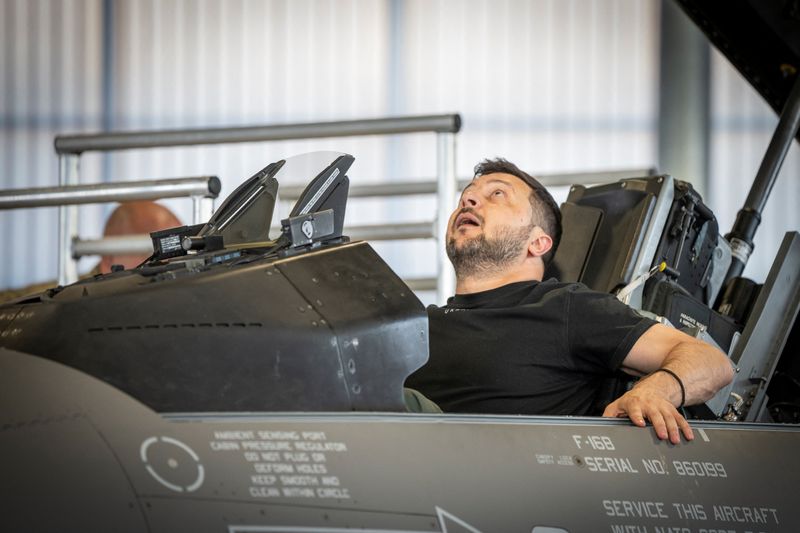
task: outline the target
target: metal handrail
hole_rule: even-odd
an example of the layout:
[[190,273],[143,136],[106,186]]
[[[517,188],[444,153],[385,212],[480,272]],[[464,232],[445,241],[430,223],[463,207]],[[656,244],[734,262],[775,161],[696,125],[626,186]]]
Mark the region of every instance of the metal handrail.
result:
[[[148,234],[134,235],[107,237],[101,239],[76,239],[73,243],[73,257],[77,259],[84,256],[97,255],[110,255],[133,254],[142,255],[152,253],[152,240]],[[428,238],[433,236],[433,223],[410,223],[383,227],[379,226],[355,226],[346,231],[347,235],[354,240],[366,240]],[[437,278],[431,277],[421,277],[419,278],[404,278],[405,283],[414,291],[437,291]],[[385,227],[394,233],[384,232]]]
[[[617,181],[622,179],[652,176],[656,172],[654,168],[643,168],[577,173],[564,173],[537,175],[537,179],[547,187],[586,185]],[[348,198],[364,197],[407,196],[414,195],[435,194],[437,190],[437,183],[433,180],[428,179],[420,181],[406,180],[393,183],[350,184]],[[305,189],[305,185],[281,185],[278,192],[280,199],[285,200],[297,200]],[[470,182],[471,178],[462,177],[457,179],[457,189],[463,189]]]
[[[148,234],[132,235],[106,237],[99,239],[74,239],[72,245],[73,259],[93,255],[142,254],[152,252],[152,240]],[[422,239],[432,238],[434,234],[434,222],[411,222],[388,225],[364,225],[348,227],[344,233],[353,240],[366,240],[370,241],[391,240]],[[278,235],[280,232],[279,228],[271,228],[270,235]]]
[[101,183],[69,186],[16,189],[0,191],[0,210],[9,209],[99,203],[118,201],[147,200],[180,197],[190,197],[217,198],[221,189],[221,183],[217,176],[202,176],[200,177],[174,178],[110,183]]
[[[370,241],[424,239],[435,237],[435,220],[403,223],[349,226],[345,228],[345,234],[354,240],[366,240]],[[100,239],[72,239],[72,257],[76,259],[85,256],[119,254],[144,254],[152,251],[152,241],[147,234],[138,235],[107,237]],[[650,168],[574,173],[566,173],[539,175],[538,179],[546,186],[560,186],[587,185],[635,177],[640,177],[654,174],[656,169]],[[406,181],[398,183],[379,183],[352,185],[349,190],[349,197],[387,197],[432,194],[437,193],[437,183],[431,179],[422,181]],[[404,280],[414,290],[436,290],[437,279],[427,277]],[[279,194],[280,200],[296,200],[302,193],[306,185],[280,186]],[[459,190],[469,184],[470,178],[461,178],[457,180]],[[278,235],[280,227],[272,227],[270,235]],[[142,181],[129,183],[146,184],[150,182]],[[2,204],[2,193],[0,193],[0,207]],[[186,181],[200,178],[185,178]],[[195,219],[195,223],[203,221]]]
[[[455,135],[461,129],[461,119],[459,114],[435,115],[292,124],[240,127],[126,132],[114,132],[99,134],[63,135],[55,137],[54,145],[59,157],[59,183],[63,186],[79,184],[79,164],[81,154],[88,151],[104,151],[143,148],[301,139],[432,132],[437,134],[437,230],[435,234],[439,240],[443,238],[447,215],[446,211],[455,196],[456,187],[455,166]],[[62,206],[59,210],[59,284],[66,284],[77,280],[77,265],[71,258],[70,248],[77,236],[78,216],[75,206]],[[443,243],[439,243],[437,255],[438,291],[441,300],[455,288],[455,276],[447,260]]]
[[148,234],[138,234],[134,235],[107,236],[100,239],[83,239],[75,238],[72,243],[72,255],[73,259],[78,259],[85,256],[102,255],[140,255],[151,254],[153,251],[153,241]]
[[460,115],[456,114],[433,115],[324,122],[240,127],[118,132],[95,134],[62,135],[55,137],[55,149],[58,154],[80,154],[87,151],[107,151],[140,148],[168,147],[193,145],[269,141],[335,137],[417,133],[415,132],[457,133],[461,126]]

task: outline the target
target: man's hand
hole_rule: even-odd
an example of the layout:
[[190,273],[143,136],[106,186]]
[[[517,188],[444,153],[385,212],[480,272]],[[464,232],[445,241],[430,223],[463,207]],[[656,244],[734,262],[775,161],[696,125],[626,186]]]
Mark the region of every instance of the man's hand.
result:
[[[687,440],[693,440],[693,433],[688,423],[675,407],[679,405],[694,405],[706,401],[733,379],[733,368],[727,356],[711,345],[693,338],[679,331],[657,323],[651,327],[639,338],[623,361],[622,370],[636,376],[647,376],[637,382],[634,388],[609,405],[602,416],[613,417],[629,417],[636,426],[644,427],[647,421],[652,423],[659,439],[668,439],[674,444],[679,443],[681,431]],[[670,372],[662,372],[658,369],[666,369]]]
[[680,440],[680,432],[684,434],[685,438],[690,441],[694,438],[692,430],[688,423],[671,402],[656,392],[649,390],[649,387],[641,387],[637,386],[607,406],[603,413],[603,417],[628,417],[637,426],[644,427],[647,421],[651,422],[659,439],[668,439],[674,444],[678,444]]

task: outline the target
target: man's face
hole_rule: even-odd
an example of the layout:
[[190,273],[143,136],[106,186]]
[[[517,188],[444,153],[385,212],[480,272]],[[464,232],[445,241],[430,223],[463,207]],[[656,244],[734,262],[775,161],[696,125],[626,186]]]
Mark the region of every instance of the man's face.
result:
[[463,191],[457,208],[450,217],[448,225],[447,252],[458,274],[467,275],[482,271],[501,269],[516,259],[523,259],[527,254],[527,245],[533,232],[532,211],[529,198],[531,193],[530,187],[518,177],[502,173],[494,173],[476,177]]

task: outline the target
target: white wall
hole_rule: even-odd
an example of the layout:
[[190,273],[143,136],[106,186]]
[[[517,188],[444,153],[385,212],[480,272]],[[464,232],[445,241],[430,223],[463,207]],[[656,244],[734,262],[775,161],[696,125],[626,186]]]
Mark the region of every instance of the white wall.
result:
[[[0,0],[1,62],[0,188],[57,185],[57,164],[51,141],[56,133],[99,130],[104,122],[116,130],[303,122],[416,114],[460,112],[465,125],[458,138],[457,172],[465,177],[480,158],[503,156],[536,173],[651,167],[657,159],[658,0],[143,0],[113,3],[113,24],[107,28],[112,47],[103,49],[102,0]],[[432,134],[404,136],[337,139],[87,154],[82,159],[83,182],[218,174],[223,181],[223,195],[270,161],[310,150],[333,149],[352,153],[357,159],[350,175],[353,183],[430,178],[435,174],[435,142]],[[721,57],[715,57],[713,75],[712,183],[708,201],[717,211],[722,229],[727,231],[750,183],[776,118]],[[55,278],[56,269],[54,209],[0,212],[0,288]],[[796,145],[768,208],[757,242],[758,256],[747,270],[762,278],[783,227],[800,227],[800,215],[792,208],[798,198]],[[351,200],[346,224],[432,219],[432,199],[404,201]],[[376,243],[376,248],[402,276],[433,275],[435,248],[431,241]],[[82,210],[83,236],[99,235],[104,217],[112,205]],[[188,223],[191,215],[189,200],[165,201]],[[111,55],[111,70],[102,70],[103,51]],[[109,83],[112,98],[104,104],[101,87]],[[784,213],[773,207],[783,201]]]
[[[0,189],[51,186],[58,185],[58,167],[52,139],[60,131],[96,131],[100,125],[100,1],[94,0],[36,1],[0,0]],[[30,282],[54,279],[57,271],[57,208],[0,211],[0,287],[19,286]],[[91,171],[92,163],[88,160],[84,166]]]

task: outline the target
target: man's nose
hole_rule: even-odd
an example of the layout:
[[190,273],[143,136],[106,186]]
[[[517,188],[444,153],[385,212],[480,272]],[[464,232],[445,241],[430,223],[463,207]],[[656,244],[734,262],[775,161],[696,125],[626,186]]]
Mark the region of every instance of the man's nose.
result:
[[462,208],[465,207],[475,207],[479,206],[479,200],[477,196],[473,192],[469,191],[463,193],[461,199],[460,203]]

